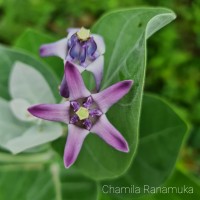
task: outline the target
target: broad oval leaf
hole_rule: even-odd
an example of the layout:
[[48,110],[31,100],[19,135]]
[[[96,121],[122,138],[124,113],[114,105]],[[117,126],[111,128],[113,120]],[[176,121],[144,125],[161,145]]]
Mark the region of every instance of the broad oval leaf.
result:
[[[5,100],[1,98],[0,99],[0,139],[1,137],[0,143],[0,147],[6,150],[10,151],[14,154],[19,153],[26,150],[29,150],[34,147],[35,148],[42,144],[44,144],[52,141],[58,138],[62,135],[62,126],[59,124],[54,123],[50,122],[44,122],[40,124],[36,124],[38,123],[37,119],[34,123],[30,123],[22,121],[16,118],[12,112],[9,103]],[[36,151],[41,149],[35,149]]]
[[[10,91],[11,95],[14,99],[8,103],[6,100],[0,99],[0,134],[1,138],[0,147],[10,151],[15,154],[26,150],[31,151],[39,151],[45,146],[38,146],[44,144],[56,139],[62,135],[62,128],[60,124],[49,122],[39,123],[39,120],[35,118],[30,120],[26,108],[32,104],[49,102],[50,103],[54,103],[55,99],[49,86],[46,81],[40,73],[32,67],[26,64],[16,61],[13,69],[11,72],[7,73],[0,77],[0,82],[6,80],[2,86],[3,89],[8,90],[8,86],[7,86],[9,78],[8,78],[11,74],[10,83]],[[0,47],[0,51],[5,53],[5,58],[8,58],[9,62],[5,62],[5,65],[0,65],[0,69],[5,70],[3,69],[12,68],[11,63],[15,62],[15,57],[21,59],[20,54],[23,58],[28,60],[30,57],[22,54],[5,49]],[[56,82],[53,75],[46,70],[47,77],[54,83]],[[44,66],[41,64],[41,70],[45,70]],[[7,96],[1,95],[5,98]]]
[[26,123],[21,122],[15,117],[10,109],[10,107],[9,103],[5,100],[1,98],[0,99],[0,139],[0,147],[6,149],[6,145],[8,141],[14,137],[19,137],[29,126],[29,124],[24,124]]
[[62,126],[59,124],[54,123],[50,122],[44,122],[44,123],[39,125],[37,124],[32,126],[28,129],[24,131],[21,135],[17,137],[13,136],[13,138],[8,141],[5,145],[5,148],[10,150],[13,154],[16,154],[26,150],[34,147],[35,148],[40,145],[43,144],[53,141],[60,137],[62,134]]
[[[168,104],[159,98],[151,95],[145,95],[143,100],[141,117],[140,126],[140,134],[138,150],[135,158],[131,166],[127,171],[122,177],[115,180],[102,183],[102,184],[111,185],[114,187],[128,187],[132,185],[142,188],[144,185],[148,185],[151,187],[155,187],[164,184],[173,171],[175,164],[187,130],[187,126],[177,114],[173,110]],[[126,194],[113,194],[114,199],[132,198],[132,193]],[[135,194],[135,196],[143,194],[143,189],[139,194]]]
[[9,87],[10,93],[12,98],[15,99],[24,99],[28,101],[28,102],[32,104],[47,103],[55,103],[55,99],[50,88],[48,84],[44,78],[39,72],[29,65],[25,64],[21,62],[18,61],[14,63],[13,70],[11,71]]
[[108,118],[117,129],[122,133],[129,143],[130,152],[127,154],[116,151],[106,144],[100,139],[96,137],[92,134],[88,136],[83,146],[83,148],[75,165],[83,173],[97,180],[116,177],[122,175],[128,168],[135,154],[138,142],[139,119],[140,115],[142,97],[144,82],[146,63],[146,41],[149,36],[170,22],[175,18],[175,14],[170,10],[162,8],[142,8],[138,9],[130,9],[117,11],[109,13],[102,17],[93,27],[92,32],[97,33],[103,36],[106,46],[104,76],[102,84],[102,88],[105,88],[114,83],[118,82],[119,80],[130,79],[135,80],[132,89],[126,97],[110,109],[108,113]]
[[37,118],[32,115],[29,114],[27,109],[32,105],[27,101],[24,99],[12,99],[10,102],[10,108],[13,113],[14,116],[20,120],[26,122],[31,122],[29,121],[35,122],[33,121],[39,120]]
[[[48,83],[53,93],[53,94],[59,102],[60,98],[58,90],[58,86],[60,82],[55,75],[49,68],[46,64],[43,63],[38,61],[28,54],[18,50],[19,51],[11,50],[11,49],[0,46],[0,75],[1,73],[0,80],[0,96],[6,99],[11,99],[8,88],[9,84],[9,79],[11,71],[13,67],[13,64],[17,61],[19,61],[26,64],[31,66],[39,71],[43,76]],[[43,93],[39,91],[38,91],[38,93]],[[45,102],[40,102],[43,103]]]

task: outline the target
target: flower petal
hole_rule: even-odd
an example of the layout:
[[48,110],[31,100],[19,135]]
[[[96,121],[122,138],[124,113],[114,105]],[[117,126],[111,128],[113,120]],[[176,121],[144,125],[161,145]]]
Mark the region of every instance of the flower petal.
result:
[[89,109],[90,105],[91,106],[93,102],[93,100],[91,96],[89,96],[86,101],[87,102],[83,103],[83,106],[88,109]]
[[77,127],[77,126],[70,124],[68,127],[68,135],[66,144],[64,152],[64,164],[66,168],[69,168],[76,160],[78,156],[82,146],[84,140],[87,135],[88,135],[89,131],[85,129]]
[[64,74],[60,87],[60,95],[65,98],[68,98],[69,96],[69,91],[66,80],[65,76]]
[[103,114],[99,109],[93,109],[89,111],[89,113],[91,117],[100,116]]
[[63,122],[67,124],[69,123],[69,114],[70,104],[68,101],[62,104],[42,104],[33,106],[27,109],[33,116],[46,120],[51,121],[56,121]]
[[80,107],[80,104],[76,101],[71,101],[70,104],[73,108],[73,109],[76,113]]
[[74,61],[72,60],[71,56],[67,56],[66,60],[65,61],[65,65],[67,61],[68,62],[74,63],[72,64],[78,69],[80,73],[83,73],[84,72],[86,68],[78,64],[72,62]]
[[133,83],[133,81],[131,80],[126,80],[117,83],[102,91],[100,93],[92,94],[93,99],[98,105],[101,110],[105,113],[110,107],[111,106],[118,101],[126,94],[128,93]]
[[96,83],[96,90],[98,91],[100,90],[100,86],[102,79],[103,74],[104,60],[104,56],[100,56],[86,68],[86,70],[92,72],[94,76]]
[[70,124],[73,124],[79,121],[79,117],[77,115],[73,115],[75,116],[72,116],[70,120]]
[[92,57],[95,52],[97,48],[97,44],[95,42],[93,38],[89,38],[91,39],[87,42],[87,55]]
[[69,28],[67,29],[68,35],[68,37],[71,37],[72,35],[80,30],[80,28]]
[[97,46],[97,50],[100,54],[104,54],[105,52],[105,45],[104,40],[101,36],[96,34],[92,34],[94,40]]
[[115,127],[110,123],[105,115],[102,115],[98,121],[93,126],[90,131],[96,134],[100,137],[107,143],[116,149],[123,152],[129,152],[129,149],[127,141],[125,139]]
[[79,59],[80,63],[83,64],[85,62],[86,58],[86,47],[84,46],[83,45],[80,52]]
[[40,54],[42,57],[49,56],[57,56],[63,59],[65,59],[67,54],[67,43],[68,39],[67,38],[63,38],[65,39],[62,39],[56,42],[42,45],[40,48]]
[[69,90],[69,99],[71,100],[75,100],[81,98],[90,96],[90,93],[85,86],[85,85],[82,78],[80,73],[78,69],[71,63],[70,62],[66,62],[65,67],[65,75]]
[[83,123],[83,124],[87,130],[90,130],[92,126],[92,123],[90,119],[86,119]]
[[72,59],[76,59],[79,60],[79,58],[82,46],[81,46],[79,42],[76,42],[69,51],[69,55],[70,55]]

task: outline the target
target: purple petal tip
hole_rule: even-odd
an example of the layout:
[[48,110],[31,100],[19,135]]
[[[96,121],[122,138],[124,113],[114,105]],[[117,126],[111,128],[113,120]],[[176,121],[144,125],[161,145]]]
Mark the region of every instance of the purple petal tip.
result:
[[73,165],[72,161],[71,163],[67,163],[64,159],[64,165],[66,169],[68,169]]
[[31,114],[35,116],[34,114],[35,106],[32,106],[28,108],[27,111]]
[[121,87],[122,88],[126,89],[127,88],[131,88],[133,84],[133,80],[126,80],[122,82]]
[[120,151],[126,153],[130,152],[129,151],[129,147],[126,141],[122,136],[122,138],[120,137],[115,137],[113,141],[114,144],[115,142],[116,147],[115,148]]
[[42,45],[39,50],[39,53],[41,57],[44,57],[45,55],[45,47]]
[[125,147],[121,149],[122,152],[127,153],[129,152],[129,147],[127,143],[123,146]]

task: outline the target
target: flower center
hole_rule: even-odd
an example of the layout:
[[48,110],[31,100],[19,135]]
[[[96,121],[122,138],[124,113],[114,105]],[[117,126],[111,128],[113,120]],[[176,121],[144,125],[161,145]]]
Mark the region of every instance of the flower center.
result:
[[89,39],[90,35],[90,30],[89,29],[85,29],[83,26],[77,33],[78,39],[83,40],[81,41],[85,41]]
[[89,112],[87,108],[81,107],[80,107],[76,113],[80,120],[83,120],[88,118],[89,116]]
[[99,117],[103,114],[101,110],[100,110],[98,106],[93,100],[91,96],[90,96],[86,98],[81,98],[77,100],[70,101],[71,108],[70,111],[70,123],[75,125],[81,128],[86,128],[84,129],[90,130],[94,124],[95,124]]

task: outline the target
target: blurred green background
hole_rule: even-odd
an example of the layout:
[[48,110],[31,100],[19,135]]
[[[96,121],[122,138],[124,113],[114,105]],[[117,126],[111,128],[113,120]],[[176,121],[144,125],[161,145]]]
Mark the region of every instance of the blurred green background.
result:
[[199,88],[200,84],[200,0],[122,0],[86,0],[82,1],[74,0],[7,0],[0,0],[0,42],[9,46],[15,43],[16,39],[29,27],[42,32],[61,38],[65,36],[67,27],[81,27],[79,26],[91,27],[96,20],[104,13],[116,9],[143,6],[154,6],[167,7],[175,11],[177,15],[177,19],[150,39],[148,43],[148,51],[147,74],[145,87],[145,91],[156,93],[174,103],[181,114],[191,124],[191,132],[187,146],[183,149],[181,163],[196,175],[200,177],[200,92]]

